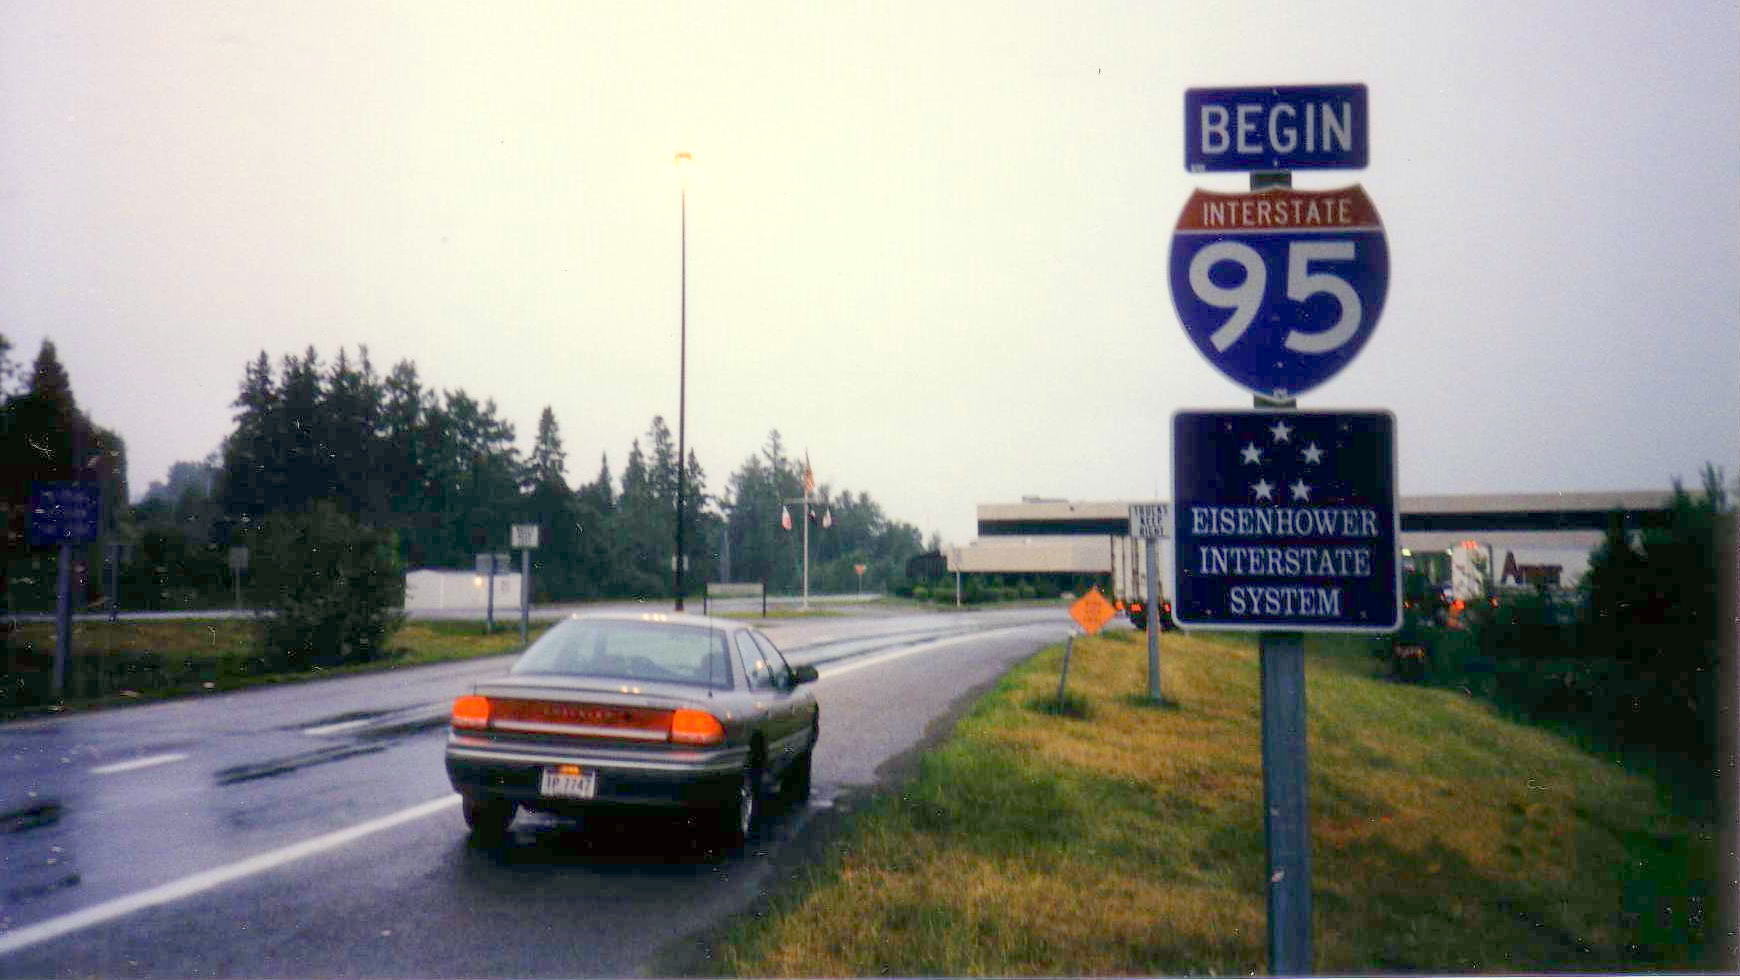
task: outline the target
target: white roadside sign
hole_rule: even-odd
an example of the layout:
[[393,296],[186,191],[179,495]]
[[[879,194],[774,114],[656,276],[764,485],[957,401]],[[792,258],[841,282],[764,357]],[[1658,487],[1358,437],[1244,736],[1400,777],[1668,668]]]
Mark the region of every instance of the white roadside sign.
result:
[[1169,505],[1165,503],[1153,503],[1149,504],[1131,504],[1130,509],[1130,532],[1132,537],[1150,540],[1166,539],[1170,537],[1168,532],[1169,516]]

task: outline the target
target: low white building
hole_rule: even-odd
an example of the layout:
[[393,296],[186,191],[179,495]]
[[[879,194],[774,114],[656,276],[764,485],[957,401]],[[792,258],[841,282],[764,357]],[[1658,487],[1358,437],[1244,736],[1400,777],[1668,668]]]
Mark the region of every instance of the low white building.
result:
[[[1634,490],[1523,494],[1402,495],[1398,501],[1403,559],[1452,587],[1459,597],[1477,591],[1476,575],[1486,572],[1498,588],[1527,588],[1537,581],[1553,589],[1572,589],[1587,569],[1590,553],[1617,512],[1628,531],[1651,526],[1665,518],[1670,493]],[[978,504],[978,539],[945,553],[949,570],[970,573],[1080,573],[1109,575],[1115,596],[1139,596],[1146,590],[1140,544],[1129,537],[1129,501],[1074,501],[1028,497],[1015,504]],[[1158,549],[1162,583],[1167,577],[1168,549],[1163,541]]]
[[[489,606],[489,577],[470,571],[435,569],[417,569],[406,573],[405,610],[410,611],[472,610],[481,612]],[[521,597],[521,576],[519,572],[499,573],[494,576],[494,605],[497,610],[519,609]]]

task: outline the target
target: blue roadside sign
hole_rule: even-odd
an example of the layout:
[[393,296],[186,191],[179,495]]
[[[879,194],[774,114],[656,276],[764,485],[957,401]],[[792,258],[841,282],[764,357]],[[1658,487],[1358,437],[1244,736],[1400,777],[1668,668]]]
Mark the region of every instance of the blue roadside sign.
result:
[[1214,366],[1240,385],[1264,397],[1290,399],[1323,383],[1348,364],[1369,339],[1383,310],[1389,275],[1388,247],[1377,210],[1360,186],[1331,191],[1299,191],[1281,188],[1232,195],[1196,190],[1182,212],[1172,242],[1168,269],[1175,308],[1188,337]]
[[44,481],[33,484],[29,504],[29,544],[34,547],[90,543],[98,538],[100,530],[100,485],[94,482]]
[[1173,416],[1174,494],[1173,614],[1183,628],[1390,633],[1400,624],[1399,521],[1395,495],[1394,416],[1387,411],[1310,412],[1278,411],[1180,411]]
[[1369,158],[1369,122],[1366,85],[1345,85],[1188,89],[1185,94],[1185,162],[1187,171],[1275,171],[1305,169],[1359,169],[1367,166]]

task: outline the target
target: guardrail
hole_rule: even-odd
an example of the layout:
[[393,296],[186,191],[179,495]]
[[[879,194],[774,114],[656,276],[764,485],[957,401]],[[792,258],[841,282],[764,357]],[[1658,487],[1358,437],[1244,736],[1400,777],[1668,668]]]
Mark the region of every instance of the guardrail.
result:
[[709,600],[716,598],[752,598],[756,596],[761,597],[763,618],[767,617],[767,604],[768,600],[765,582],[725,583],[708,582],[703,597],[703,614],[708,614]]

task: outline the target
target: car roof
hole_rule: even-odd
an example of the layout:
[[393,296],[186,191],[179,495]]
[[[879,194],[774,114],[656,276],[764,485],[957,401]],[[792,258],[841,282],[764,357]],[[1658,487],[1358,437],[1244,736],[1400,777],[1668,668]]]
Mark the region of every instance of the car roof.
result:
[[624,612],[618,611],[597,611],[571,614],[567,619],[579,621],[604,621],[667,624],[708,628],[723,631],[751,628],[739,621],[670,611]]

